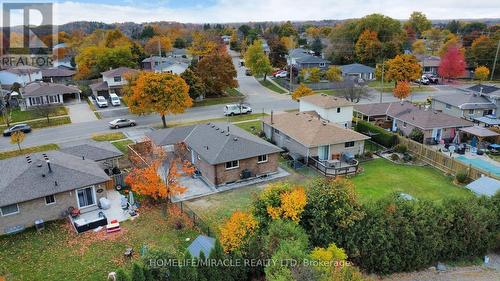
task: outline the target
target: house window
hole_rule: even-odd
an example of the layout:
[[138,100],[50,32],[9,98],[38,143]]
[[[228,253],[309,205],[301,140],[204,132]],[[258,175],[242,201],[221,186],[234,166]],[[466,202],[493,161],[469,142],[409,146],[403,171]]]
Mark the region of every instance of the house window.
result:
[[114,78],[113,76],[114,82],[121,82],[122,79],[121,76],[115,76]]
[[451,105],[449,104],[447,104],[445,105],[446,109],[451,109]]
[[88,187],[86,188],[78,189],[77,192],[77,196],[79,208],[83,208],[95,205],[95,199],[94,188],[92,187]]
[[267,155],[262,155],[258,156],[258,163],[264,163],[268,161],[268,155],[266,154]]
[[59,96],[57,95],[55,96],[47,96],[48,102],[51,103],[59,103]]
[[341,108],[339,108],[341,107],[337,108],[337,113],[340,113],[341,112]]
[[51,205],[56,203],[55,196],[56,195],[49,195],[45,197],[45,201],[46,205]]
[[14,204],[6,206],[0,208],[0,211],[2,216],[6,216],[15,214],[19,213],[19,208],[18,204]]
[[319,66],[321,67],[325,67],[325,63],[320,63]]
[[474,114],[474,109],[469,109],[468,113],[469,111],[469,114],[472,114],[470,115]]
[[237,160],[233,161],[227,162],[225,164],[226,170],[234,169],[239,167],[239,161]]
[[278,129],[274,129],[274,133],[276,134],[280,134],[280,131]]
[[349,141],[351,142],[346,142],[345,145],[346,148],[350,147],[354,147],[354,141]]

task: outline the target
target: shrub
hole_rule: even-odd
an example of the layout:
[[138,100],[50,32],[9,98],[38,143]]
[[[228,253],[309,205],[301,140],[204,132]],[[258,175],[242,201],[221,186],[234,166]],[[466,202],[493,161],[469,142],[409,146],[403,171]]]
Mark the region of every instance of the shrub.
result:
[[424,138],[424,134],[420,129],[416,128],[412,129],[412,130],[409,135],[409,138],[417,142],[422,143],[423,143]]
[[456,173],[455,178],[457,182],[463,184],[467,182],[469,178],[468,177],[467,173],[464,171],[460,171]]
[[373,141],[383,146],[388,148],[392,147],[397,144],[398,140],[397,135],[390,132],[382,128],[365,121],[358,121],[357,126],[356,124],[355,130],[359,132],[370,136]]
[[406,153],[405,155],[404,153],[403,159],[405,162],[409,162],[413,160],[413,158],[410,154]]
[[399,144],[395,146],[394,151],[398,153],[404,154],[407,153],[408,149],[406,145],[402,144]]
[[399,161],[400,159],[400,158],[397,154],[393,153],[395,154],[391,154],[390,159],[393,161]]
[[373,152],[371,151],[366,151],[364,154],[365,157],[368,158],[372,158],[373,156]]

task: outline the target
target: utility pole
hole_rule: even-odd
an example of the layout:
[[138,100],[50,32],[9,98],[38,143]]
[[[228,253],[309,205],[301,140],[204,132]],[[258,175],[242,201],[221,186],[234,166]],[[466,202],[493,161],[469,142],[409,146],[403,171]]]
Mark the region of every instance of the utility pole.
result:
[[497,47],[496,52],[495,58],[492,70],[490,80],[491,81],[493,80],[494,72],[495,72],[496,64],[498,57],[500,46],[500,41],[499,39]]
[[382,103],[384,87],[384,80],[385,64],[385,60],[383,60],[382,65],[382,69],[381,82],[382,88],[380,92],[380,103]]

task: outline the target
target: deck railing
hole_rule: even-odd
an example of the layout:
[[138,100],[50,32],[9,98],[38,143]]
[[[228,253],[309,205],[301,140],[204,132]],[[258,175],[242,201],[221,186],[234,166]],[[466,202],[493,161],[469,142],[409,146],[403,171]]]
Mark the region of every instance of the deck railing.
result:
[[353,159],[353,163],[351,164],[341,161],[331,166],[324,163],[325,162],[314,158],[310,157],[308,159],[308,165],[314,168],[319,172],[325,176],[330,177],[335,177],[341,175],[352,175],[357,173],[359,164],[358,160]]

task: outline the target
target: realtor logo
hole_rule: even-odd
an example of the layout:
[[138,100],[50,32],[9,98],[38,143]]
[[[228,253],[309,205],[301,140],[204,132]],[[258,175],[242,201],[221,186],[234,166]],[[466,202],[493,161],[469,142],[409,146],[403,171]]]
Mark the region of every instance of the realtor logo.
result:
[[3,24],[2,30],[1,51],[2,59],[1,61],[2,67],[10,67],[22,65],[30,65],[40,67],[52,65],[52,48],[56,39],[55,37],[56,33],[53,24],[53,3],[3,3],[2,8]]

